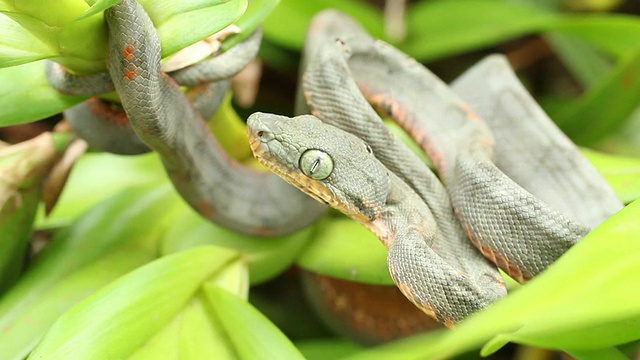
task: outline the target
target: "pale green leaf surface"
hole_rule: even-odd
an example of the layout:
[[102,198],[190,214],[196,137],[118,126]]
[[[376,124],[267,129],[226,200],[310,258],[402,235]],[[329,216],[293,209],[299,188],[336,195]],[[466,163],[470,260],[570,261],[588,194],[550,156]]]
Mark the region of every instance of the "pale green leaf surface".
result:
[[[199,290],[173,318],[168,324],[160,329],[143,345],[136,349],[134,353],[128,359],[132,360],[153,359],[175,360],[194,359],[236,359],[235,350],[227,335],[221,327],[203,291]],[[239,258],[235,260],[228,262],[216,272],[213,278],[207,281],[208,284],[215,284],[242,296],[248,292],[247,269],[245,262]]]
[[219,322],[224,329],[229,339],[234,346],[239,359],[247,360],[295,359],[305,359],[302,355],[283,333],[263,315],[247,302],[226,290],[214,285],[205,285],[204,291]]
[[47,81],[44,72],[44,61],[40,61],[7,68],[0,68],[0,126],[5,126],[25,123],[45,118],[56,114],[84,100],[86,98],[68,96],[60,93],[52,88]]
[[640,158],[625,157],[606,154],[587,149],[582,149],[583,154],[590,160],[603,175],[615,191],[619,198],[625,203],[629,203],[640,198]]
[[[121,191],[132,187],[160,183],[168,184],[168,178],[157,155],[153,153],[135,156],[124,156],[106,153],[87,153],[81,157],[74,167],[58,202],[52,213],[47,217],[39,218],[36,225],[40,228],[54,227],[66,225],[97,203]],[[175,198],[176,203],[182,201]]]
[[165,234],[161,246],[161,253],[166,254],[196,246],[207,245],[216,245],[234,249],[240,252],[248,262],[250,271],[250,280],[252,284],[263,282],[274,277],[290,266],[308,242],[314,229],[314,225],[290,235],[273,238],[262,238],[240,234],[207,221],[193,211],[185,209]]
[[161,258],[135,270],[98,291],[69,310],[58,319],[32,353],[29,359],[38,359],[44,356],[49,359],[103,359],[126,358],[164,327],[189,301],[205,280],[237,256],[234,252],[214,247],[199,247]]
[[55,55],[55,50],[51,48],[27,31],[12,19],[1,13],[0,14],[0,32],[3,36],[0,39],[0,69],[9,66],[14,66],[46,58]]
[[377,237],[362,225],[345,217],[322,219],[318,225],[318,229],[313,241],[297,259],[297,264],[310,271],[333,277],[372,284],[389,285],[393,283],[387,268],[387,250]]
[[560,348],[570,345],[572,351],[596,350],[621,344],[640,337],[640,304],[637,300],[640,291],[635,285],[640,269],[640,239],[637,235],[640,231],[640,222],[636,221],[640,213],[640,201],[636,201],[612,217],[588,235],[544,273],[486,310],[473,315],[453,331],[445,331],[416,337],[373,349],[359,354],[352,358],[380,359],[392,356],[396,359],[422,359],[445,358],[477,348],[486,343],[485,355],[495,350],[506,341],[514,341],[549,348]]
[[98,0],[93,3],[81,16],[77,18],[78,20],[93,16],[102,12],[108,8],[119,2],[121,0]]
[[[145,343],[126,358],[129,360],[154,360],[158,359],[169,360],[175,359],[177,360],[181,359],[180,355],[181,351],[179,343],[180,337],[179,338],[183,325],[183,313],[179,313],[166,325],[159,330]],[[188,304],[185,309],[189,308]]]
[[20,360],[25,358],[60,315],[104,285],[148,262],[155,258],[155,254],[141,249],[139,244],[134,243],[124,245],[117,249],[103,253],[101,257],[88,264],[78,267],[60,278],[58,282],[53,283],[45,289],[37,292],[43,297],[37,300],[29,299],[30,307],[18,309],[0,318],[0,322],[9,330],[0,336],[0,355],[2,359],[11,359]]
[[58,233],[50,245],[39,254],[28,270],[10,290],[0,298],[0,346],[0,359],[21,359],[31,350],[34,344],[51,325],[61,313],[109,281],[157,257],[157,243],[166,221],[173,216],[170,205],[175,202],[175,194],[169,186],[131,189],[120,193],[90,210],[70,227]]
[[[226,2],[214,1],[207,7],[192,7],[181,9],[174,9],[175,13],[160,24],[155,22],[160,37],[162,42],[162,51],[163,57],[170,55],[185,47],[194,43],[222,29],[235,21],[243,14],[247,7],[247,0],[231,0]],[[206,24],[206,26],[199,26],[195,24]],[[181,3],[188,4],[186,1]]]
[[182,314],[182,321],[181,331],[179,335],[179,349],[184,358],[197,359],[236,359],[235,350],[217,320],[212,309],[203,292],[199,292],[198,296],[185,309]]

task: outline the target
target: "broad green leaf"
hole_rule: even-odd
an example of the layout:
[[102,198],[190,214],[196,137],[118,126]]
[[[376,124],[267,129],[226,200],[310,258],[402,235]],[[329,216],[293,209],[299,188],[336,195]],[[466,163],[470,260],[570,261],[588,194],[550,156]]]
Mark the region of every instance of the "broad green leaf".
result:
[[[147,359],[181,360],[188,359],[236,359],[236,350],[221,326],[204,292],[200,288],[180,311],[173,318],[169,323],[157,331],[144,345],[139,347],[128,359],[134,360]],[[207,284],[215,284],[241,297],[245,298],[248,291],[247,274],[248,270],[246,264],[240,257],[236,257],[234,261],[228,262],[216,271],[215,275],[207,281]],[[223,251],[223,255],[230,251]]]
[[306,359],[311,360],[340,359],[355,354],[363,349],[363,346],[346,339],[335,339],[316,339],[297,342],[296,343],[297,348],[302,352]]
[[587,88],[595,84],[605,76],[613,67],[613,62],[584,41],[580,39],[576,39],[555,33],[551,33],[546,36],[546,38],[554,48],[555,52],[571,72],[574,78]]
[[624,122],[638,106],[640,99],[640,47],[637,47],[633,52],[619,61],[616,67],[591,88],[582,96],[561,109],[557,114],[550,115],[566,133],[576,142],[580,144],[588,144],[600,139],[620,127]]
[[432,60],[498,44],[519,37],[532,34],[552,31],[578,38],[591,44],[617,57],[624,56],[640,45],[640,19],[634,16],[606,14],[582,15],[572,15],[542,11],[540,7],[527,6],[522,3],[499,0],[473,0],[418,2],[408,10],[408,38],[398,45],[400,49],[422,61]]
[[44,357],[51,359],[102,359],[125,358],[132,354],[156,333],[169,323],[174,316],[183,308],[205,281],[238,256],[234,252],[214,247],[199,247],[162,258],[139,268],[101,289],[69,310],[58,319],[32,353],[28,359],[38,359]]
[[231,342],[235,347],[238,358],[243,360],[266,359],[305,359],[302,355],[284,334],[263,315],[247,302],[224,289],[214,285],[205,285],[204,291],[216,316]]
[[266,20],[264,24],[264,32],[265,38],[269,41],[290,49],[298,51],[302,49],[308,27],[313,16],[320,11],[327,8],[332,8],[340,10],[352,16],[376,37],[382,37],[383,32],[382,25],[382,13],[360,1],[350,0],[322,0],[310,1],[282,0],[276,8]]
[[589,159],[604,176],[615,191],[619,198],[625,203],[629,203],[640,198],[640,158],[636,158],[610,155],[586,149],[582,149],[583,154]]
[[196,3],[180,1],[151,2],[147,1],[141,2],[154,22],[161,40],[163,57],[170,55],[185,47],[213,34],[237,20],[243,14],[247,7],[247,0],[230,0],[226,1],[216,0],[200,0]]
[[[61,196],[54,210],[48,217],[38,219],[37,227],[46,228],[65,226],[99,202],[119,192],[132,187],[162,183],[167,184],[168,178],[157,155],[153,153],[135,156],[124,156],[105,153],[87,153],[82,156],[75,165]],[[181,202],[178,198],[174,197],[175,203]]]
[[297,261],[298,265],[312,272],[343,279],[374,284],[388,285],[393,283],[387,268],[387,250],[374,234],[358,223],[345,217],[326,218],[320,222],[314,240],[299,257]]
[[545,272],[488,309],[472,316],[452,331],[444,331],[416,337],[373,349],[359,354],[353,358],[379,359],[392,357],[396,359],[423,359],[446,358],[477,348],[485,344],[483,355],[490,354],[506,342],[511,341],[553,349],[563,349],[577,353],[598,351],[629,342],[640,338],[640,303],[636,300],[640,291],[635,285],[640,269],[640,264],[637,260],[640,256],[640,222],[636,221],[640,213],[640,200],[629,205],[590,233]]
[[248,262],[250,271],[250,280],[253,285],[270,279],[279,274],[291,265],[307,243],[316,226],[304,229],[290,235],[273,238],[263,238],[240,234],[207,221],[190,209],[184,209],[170,228],[165,233],[161,246],[161,253],[166,254],[196,246],[209,245],[221,246],[239,251]]
[[235,34],[228,37],[223,43],[222,48],[226,50],[238,43],[251,34],[256,29],[263,24],[264,20],[268,17],[278,4],[280,0],[249,0],[247,9],[235,23],[241,30],[240,34]]
[[483,47],[487,47],[503,41],[543,30],[553,24],[558,15],[541,11],[535,8],[499,0],[461,0],[457,1],[426,1],[418,2],[409,9],[407,18],[408,34],[407,40],[397,46],[402,50],[422,61],[430,60],[446,56],[450,56]]
[[[0,31],[3,35],[0,39],[0,68],[22,64],[50,57],[55,54],[55,50],[51,48],[45,43],[30,33],[16,22],[2,13],[0,13]],[[4,83],[2,80],[0,83]]]
[[173,217],[172,204],[176,203],[176,195],[169,186],[147,187],[124,191],[93,208],[71,226],[59,232],[52,241],[35,259],[26,272],[13,287],[0,298],[0,355],[1,359],[21,359],[28,354],[42,335],[63,312],[108,282],[154,259],[157,255],[157,242],[168,220]]
[[0,126],[5,126],[25,123],[45,118],[56,114],[84,100],[86,98],[68,96],[60,93],[52,88],[46,80],[44,72],[44,60],[7,68],[0,68]]
[[586,15],[578,15],[564,16],[561,21],[556,22],[547,30],[552,30],[584,40],[617,57],[624,57],[640,46],[640,18],[636,16],[616,14],[596,14]]

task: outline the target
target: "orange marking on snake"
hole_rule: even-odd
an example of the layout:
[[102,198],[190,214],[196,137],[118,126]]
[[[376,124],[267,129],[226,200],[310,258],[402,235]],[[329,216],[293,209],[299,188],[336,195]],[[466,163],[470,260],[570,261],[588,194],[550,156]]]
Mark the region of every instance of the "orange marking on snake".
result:
[[440,322],[445,326],[449,328],[455,328],[456,326],[455,322],[451,319],[443,318],[437,314],[434,308],[428,304],[418,302],[412,291],[408,285],[398,281],[397,285],[401,292],[417,307],[424,313]]
[[121,107],[110,102],[96,97],[88,99],[92,112],[100,116],[106,120],[114,123],[120,127],[129,127],[130,125],[128,118],[125,112]]
[[215,214],[210,204],[206,202],[202,201],[198,202],[195,202],[193,205],[197,212],[204,216],[205,217],[210,218],[214,216]]
[[136,50],[134,45],[130,44],[129,43],[122,51],[122,53],[125,59],[129,61],[133,60],[135,50]]
[[126,71],[125,69],[124,75],[127,80],[132,81],[136,79],[138,75],[138,72],[136,68],[136,70],[132,70],[128,69]]
[[445,165],[445,160],[443,156],[435,147],[426,129],[416,124],[411,113],[409,113],[403,105],[395,99],[384,93],[376,93],[361,85],[360,90],[367,99],[376,109],[392,118],[404,131],[408,133],[411,137],[427,155],[436,168],[440,169],[444,169]]
[[477,113],[472,110],[470,106],[466,103],[463,103],[461,106],[464,111],[466,112],[467,116],[468,119],[472,121],[476,121],[480,120],[480,118]]
[[[485,246],[470,227],[463,223],[462,225],[463,229],[475,247],[488,259],[497,266],[506,272],[518,282],[522,283],[528,280],[528,278],[521,269],[517,267],[502,254],[495,249]],[[500,285],[506,286],[502,280]],[[456,209],[457,216],[459,213]]]

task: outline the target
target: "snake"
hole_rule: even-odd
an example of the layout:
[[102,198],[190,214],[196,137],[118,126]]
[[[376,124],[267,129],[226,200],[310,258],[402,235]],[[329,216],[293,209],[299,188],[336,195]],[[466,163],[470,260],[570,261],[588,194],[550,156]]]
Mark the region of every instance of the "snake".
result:
[[[88,128],[88,137],[114,139],[119,144],[105,144],[105,148],[123,153],[139,153],[149,149],[156,152],[175,188],[191,207],[204,217],[220,225],[241,233],[263,236],[275,236],[288,234],[307,227],[323,214],[326,208],[273,174],[245,166],[227,155],[204,122],[220,103],[212,98],[226,91],[226,79],[237,72],[256,55],[261,33],[257,33],[217,57],[168,74],[161,71],[161,47],[159,37],[151,19],[140,4],[133,0],[123,0],[105,10],[108,38],[107,73],[82,76],[74,75],[54,64],[47,65],[47,77],[54,88],[66,93],[81,96],[91,96],[116,89],[127,117],[122,122],[115,121],[101,105],[102,100],[92,100],[66,112],[65,116],[72,118],[78,129]],[[180,85],[195,87],[187,94],[182,91]],[[119,129],[112,123],[126,123],[125,130]],[[132,145],[133,150],[121,148]],[[109,117],[109,122],[99,117]]]
[[[543,111],[519,81],[505,58],[500,55],[490,56],[471,68],[452,84],[447,85],[421,64],[387,43],[372,37],[352,18],[335,10],[325,10],[314,17],[307,34],[302,67],[304,73],[298,106],[312,113],[293,117],[256,112],[247,119],[250,144],[255,157],[270,170],[320,202],[327,204],[366,226],[388,247],[388,271],[401,292],[423,312],[449,327],[454,327],[468,316],[489,306],[508,293],[498,267],[520,282],[525,282],[543,272],[590,231],[623,207],[614,192],[598,172]],[[437,175],[383,124],[380,114],[391,118],[405,130],[433,163]]]

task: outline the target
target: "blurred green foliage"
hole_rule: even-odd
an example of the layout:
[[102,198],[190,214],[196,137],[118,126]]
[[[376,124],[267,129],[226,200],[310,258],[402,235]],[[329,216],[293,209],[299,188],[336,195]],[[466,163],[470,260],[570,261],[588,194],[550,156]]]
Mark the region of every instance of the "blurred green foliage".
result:
[[[585,146],[585,154],[600,169],[622,199],[630,205],[595,230],[548,271],[491,308],[468,319],[456,331],[438,331],[366,349],[336,336],[310,340],[288,329],[298,328],[307,311],[287,305],[286,295],[278,294],[270,312],[263,298],[261,311],[275,315],[268,319],[246,301],[248,288],[280,276],[295,262],[302,268],[331,276],[376,284],[390,284],[382,247],[374,236],[347,219],[330,215],[317,224],[290,236],[274,239],[258,239],[239,235],[205,221],[190,210],[170,187],[158,158],[152,154],[129,158],[97,153],[86,154],[78,163],[55,210],[48,218],[38,214],[35,229],[54,232],[54,241],[32,259],[25,269],[8,265],[0,276],[17,282],[0,294],[0,353],[2,359],[43,358],[203,358],[323,358],[404,359],[447,358],[467,353],[489,355],[509,342],[563,351],[582,359],[623,359],[635,354],[640,333],[640,291],[636,285],[640,270],[639,218],[640,214],[640,116],[640,9],[633,0],[425,0],[408,2],[402,18],[384,12],[384,1],[336,0],[248,0],[179,2],[143,1],[160,32],[165,56],[235,21],[243,31],[225,41],[223,49],[232,46],[262,23],[264,27],[264,42],[260,55],[266,65],[265,86],[282,97],[268,97],[269,106],[291,111],[292,95],[281,83],[295,83],[306,30],[313,15],[323,8],[336,7],[357,19],[376,37],[383,38],[450,79],[490,52],[505,52],[533,93],[562,129],[576,142]],[[105,31],[102,11],[115,2],[67,0],[58,3],[0,0],[0,126],[28,123],[62,111],[84,99],[60,95],[44,79],[43,59],[58,60],[80,74],[104,70]],[[40,194],[29,187],[20,210],[0,203],[0,241],[23,244]],[[243,125],[228,102],[217,115],[229,150],[246,163],[248,154]],[[402,28],[405,35],[389,34],[391,26]],[[301,326],[320,326],[312,321]]]

